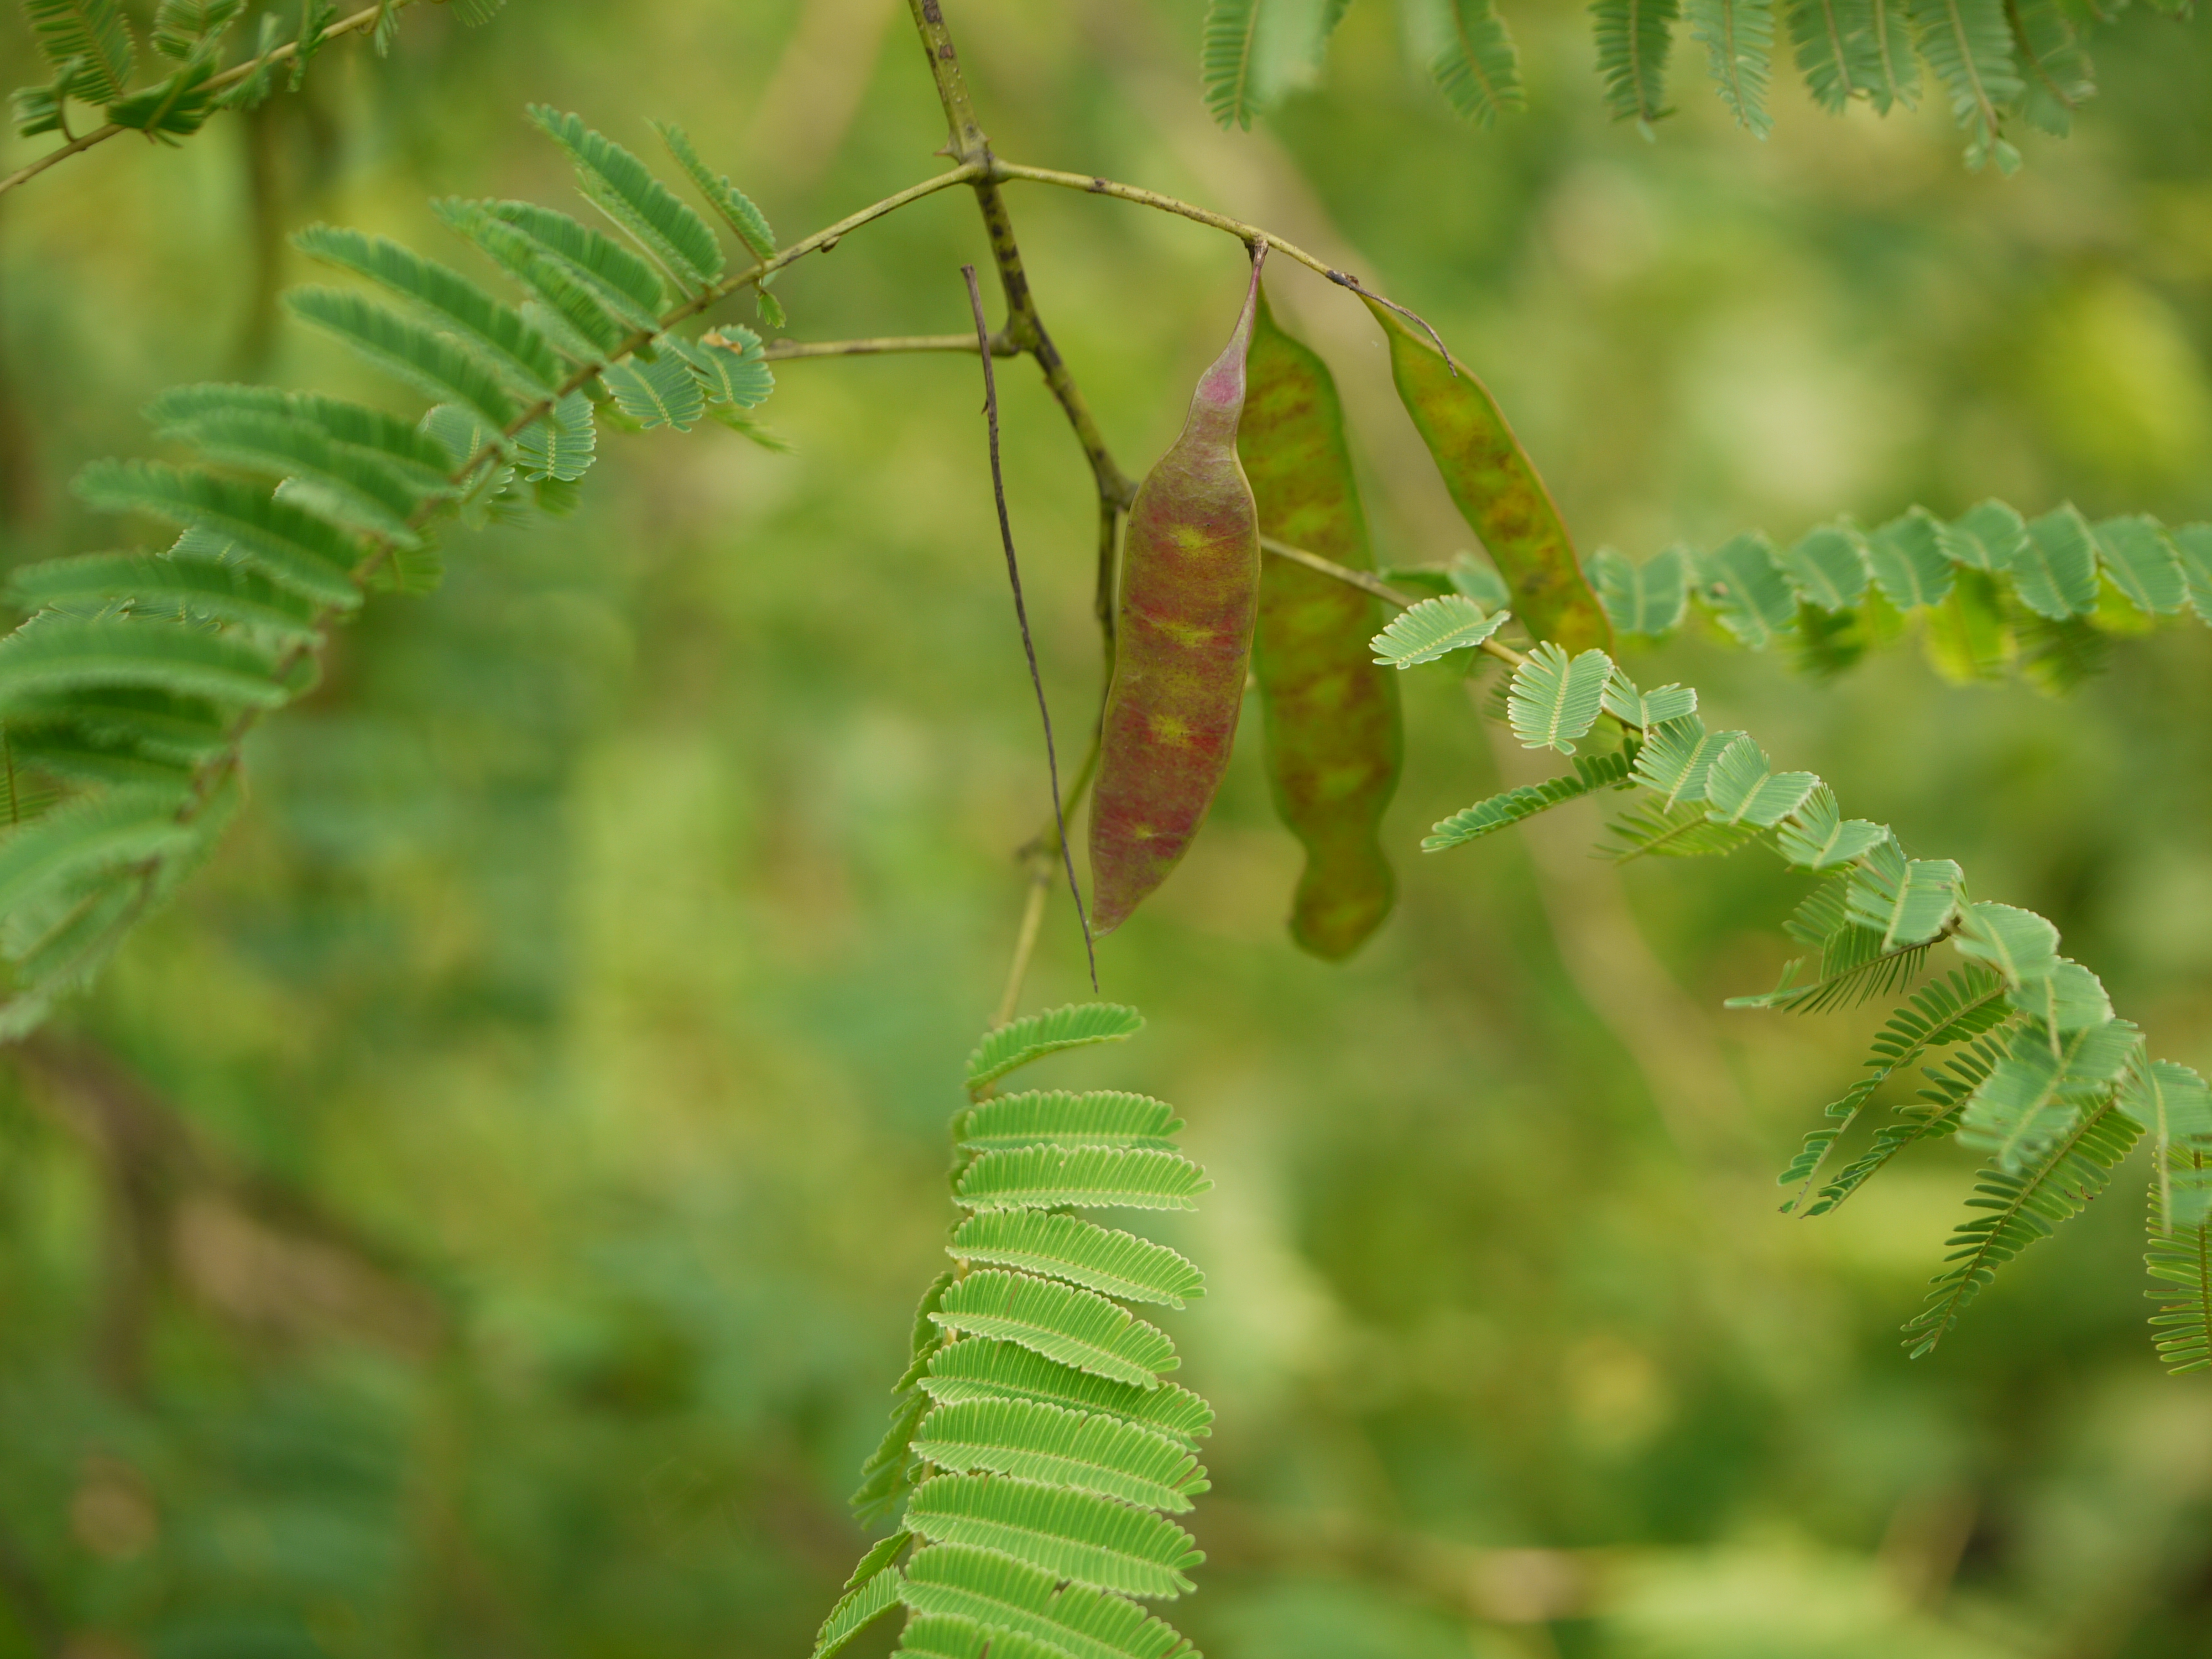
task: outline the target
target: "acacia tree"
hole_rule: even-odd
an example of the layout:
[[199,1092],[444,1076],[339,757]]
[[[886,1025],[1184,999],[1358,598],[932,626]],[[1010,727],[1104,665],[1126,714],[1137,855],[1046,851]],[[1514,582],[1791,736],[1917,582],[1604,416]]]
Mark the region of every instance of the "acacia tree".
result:
[[[684,430],[709,416],[750,434],[777,362],[923,349],[977,356],[1003,558],[1042,725],[1040,828],[1024,848],[1029,894],[994,1024],[969,1058],[955,1140],[951,1266],[924,1293],[889,1428],[854,1499],[863,1521],[891,1520],[822,1627],[817,1659],[892,1609],[906,1610],[902,1650],[957,1658],[1176,1654],[1182,1638],[1140,1603],[1188,1592],[1199,1553],[1176,1519],[1206,1486],[1197,1457],[1211,1409],[1171,1380],[1173,1343],[1121,1303],[1181,1308],[1204,1284],[1179,1253],[1080,1212],[1192,1208],[1209,1182],[1176,1147],[1174,1109],[1133,1092],[1004,1091],[1006,1078],[1052,1053],[1133,1036],[1136,1011],[1106,1000],[1022,1016],[1023,989],[1047,908],[1063,877],[1086,940],[1128,920],[1201,830],[1253,680],[1277,807],[1308,854],[1289,918],[1297,946],[1330,960],[1354,952],[1389,912],[1394,878],[1376,830],[1401,766],[1395,675],[1433,662],[1497,680],[1488,702],[1524,748],[1556,752],[1571,769],[1476,803],[1435,824],[1422,850],[1455,850],[1576,797],[1620,798],[1610,856],[1710,857],[1764,847],[1811,884],[1784,928],[1808,956],[1745,1006],[1806,1013],[1902,993],[1867,1062],[1784,1173],[1787,1207],[1826,1213],[1917,1145],[1956,1136],[1989,1160],[1907,1346],[1933,1350],[2002,1264],[2085,1206],[2143,1135],[2157,1146],[2150,1239],[2159,1347],[2177,1370],[2212,1366],[2212,1093],[2188,1068],[2154,1057],[2045,918],[1970,892],[1954,861],[1913,855],[1893,827],[1851,817],[1812,773],[1778,769],[1750,732],[1707,730],[1689,686],[1639,687],[1614,658],[1618,638],[1666,635],[1697,606],[1740,643],[1832,669],[1911,630],[1958,677],[2021,670],[2054,690],[2094,668],[2110,636],[2212,608],[2212,528],[1985,503],[1951,520],[1917,507],[1872,530],[1844,515],[1781,550],[1753,531],[1708,550],[1579,558],[1536,469],[1477,374],[1420,317],[1270,231],[1132,184],[1010,161],[990,147],[939,0],[912,0],[913,22],[945,115],[949,167],[790,244],[675,126],[658,128],[678,172],[743,250],[734,267],[720,234],[630,151],[570,113],[530,112],[618,238],[534,203],[445,200],[439,216],[520,291],[519,304],[387,238],[320,225],[297,234],[304,252],[372,286],[300,289],[289,309],[430,402],[416,420],[310,392],[211,384],[165,392],[149,413],[198,463],[100,462],[76,486],[91,506],[172,526],[165,550],[58,558],[13,574],[25,622],[0,643],[11,826],[0,845],[0,933],[14,976],[0,1024],[24,1036],[204,860],[240,802],[245,738],[264,716],[312,692],[331,638],[374,594],[430,592],[455,529],[573,507],[601,425]],[[1110,452],[1030,286],[1008,197],[1021,183],[1081,191],[1217,228],[1249,259],[1249,291],[1175,446],[1138,479]],[[1915,47],[1970,137],[1969,164],[2017,165],[2002,131],[2008,112],[2059,131],[2089,85],[2074,29],[2056,5],[1792,7],[1797,60],[1822,104],[1907,102],[1918,88]],[[155,44],[184,66],[132,92],[129,27],[112,3],[30,0],[55,78],[18,96],[22,129],[65,138],[3,189],[117,131],[185,133],[348,30],[387,31],[396,4],[337,20],[308,8],[291,37],[216,67],[240,6],[162,7]],[[1104,695],[1064,788],[999,469],[995,360],[1028,357],[1038,368],[1090,465]],[[1487,561],[1376,569],[1328,368],[1268,311],[1264,281],[1297,264],[1363,303],[1386,338],[1399,396]],[[882,217],[954,187],[971,191],[986,230],[1002,313],[995,327],[972,269],[970,334],[774,341],[710,312],[748,294],[771,334],[787,326],[772,279]],[[1216,114],[1238,123],[1317,58],[1342,5],[1217,4],[1203,70]],[[1487,3],[1437,0],[1416,37],[1446,96],[1481,123],[1521,102],[1509,37]],[[1657,120],[1675,8],[1603,0],[1595,9],[1607,99],[1626,118]],[[1730,112],[1758,132],[1774,24],[1766,7],[1692,4],[1687,15]],[[1087,908],[1066,819],[1089,801]],[[1875,1109],[1887,1113],[1838,1170],[1828,1154]],[[104,105],[106,125],[72,137],[70,100]],[[1932,1086],[1890,1105],[1883,1085],[1918,1066]]]

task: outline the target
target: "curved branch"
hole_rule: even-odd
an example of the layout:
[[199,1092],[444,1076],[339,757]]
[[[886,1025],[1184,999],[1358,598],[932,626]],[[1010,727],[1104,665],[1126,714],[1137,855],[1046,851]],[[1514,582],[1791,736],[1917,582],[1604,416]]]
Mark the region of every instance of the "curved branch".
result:
[[[132,129],[111,122],[40,157],[0,180],[0,195],[9,191],[61,161]],[[219,91],[270,67],[293,61],[299,54],[301,43],[295,40],[209,77],[192,90],[200,94]],[[373,4],[324,28],[313,42],[316,50],[346,34],[372,29],[382,16],[414,3],[416,0],[389,0],[389,3]]]

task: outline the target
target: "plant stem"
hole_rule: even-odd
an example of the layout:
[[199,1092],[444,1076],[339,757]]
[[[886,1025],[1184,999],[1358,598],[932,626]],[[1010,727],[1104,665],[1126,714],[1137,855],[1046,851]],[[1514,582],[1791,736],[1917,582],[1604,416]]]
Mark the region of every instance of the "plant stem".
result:
[[[1301,549],[1264,536],[1260,538],[1264,551],[1353,586],[1405,610],[1420,602],[1419,599],[1389,585],[1370,573],[1348,567]],[[1477,649],[1517,669],[1528,660],[1526,655],[1492,639],[1483,641]]]
[[1155,191],[1088,174],[1079,174],[1012,163],[990,156],[992,180],[1015,180],[1041,183],[1108,197],[1179,216],[1237,236],[1249,246],[1265,244],[1333,282],[1409,319],[1424,331],[1456,375],[1456,363],[1438,333],[1418,313],[1366,288],[1356,276],[1330,266],[1318,258],[1263,228]]
[[[826,342],[802,342],[787,339],[770,342],[763,349],[768,361],[779,362],[817,358],[908,353],[975,353],[979,348],[974,337],[966,334],[887,337]],[[991,356],[1004,357],[1019,356],[1021,349],[1002,332],[990,337]]]
[[1026,612],[1003,480],[994,370],[989,349],[990,334],[974,265],[962,266],[975,324],[975,341],[985,386],[985,411],[996,512],[1018,623],[1043,729],[1054,817],[1069,889],[1083,930],[1093,991],[1098,990],[1095,948],[1066,839],[1050,716]]
[[[4,194],[62,161],[129,131],[139,130],[110,123],[75,139],[0,179],[0,194]],[[295,40],[213,76],[191,90],[201,94],[216,91],[243,80],[266,67],[289,62],[298,55],[301,43]],[[390,5],[373,4],[326,27],[315,39],[315,50],[347,33],[371,29],[381,15],[414,3],[414,0],[390,0]]]
[[1099,498],[1124,508],[1133,497],[1135,486],[1115,462],[1079,391],[1052,341],[1036,306],[1010,217],[993,172],[999,166],[978,122],[939,0],[908,0],[947,124],[948,141],[942,153],[975,171],[971,180],[1007,306],[1006,335],[1037,362],[1048,385],[1069,422],[1091,468]]

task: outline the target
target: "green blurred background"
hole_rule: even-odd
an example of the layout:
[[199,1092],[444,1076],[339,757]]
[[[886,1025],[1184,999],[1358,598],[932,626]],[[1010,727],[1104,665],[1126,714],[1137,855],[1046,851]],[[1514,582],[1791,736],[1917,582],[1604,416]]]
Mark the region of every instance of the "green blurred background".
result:
[[[843,1510],[949,1217],[941,1180],[960,1060],[997,1000],[1023,893],[1012,853],[1044,811],[1041,755],[994,537],[972,359],[789,363],[764,413],[789,455],[720,431],[607,437],[575,518],[455,537],[441,592],[374,605],[317,696],[256,738],[252,803],[218,861],[43,1038],[0,1066],[0,1654],[92,1659],[639,1659],[799,1654],[864,1541]],[[1105,991],[1151,1017],[1136,1042],[1052,1071],[1173,1099],[1218,1188],[1179,1233],[1212,1289],[1171,1328],[1221,1420],[1194,1528],[1212,1561],[1174,1619],[1216,1658],[2145,1659],[2212,1651],[2212,1382],[2162,1377],[2145,1336],[2138,1156],[2106,1200],[2007,1273],[1933,1358],[1908,1364],[1895,1342],[1966,1194],[1967,1158],[1939,1147],[1822,1221],[1779,1217],[1772,1175],[1850,1073],[1880,1010],[1803,1022],[1719,1009],[1771,980],[1793,884],[1768,860],[1611,870],[1572,811],[1441,859],[1413,850],[1431,820],[1528,773],[1442,668],[1409,676],[1397,915],[1349,967],[1301,958],[1282,927],[1297,865],[1248,743],[1187,866],[1099,955]],[[1602,119],[1585,17],[1561,0],[1512,5],[1534,107],[1491,135],[1467,131],[1404,65],[1384,0],[1352,6],[1326,80],[1249,135],[1217,132],[1197,92],[1198,0],[962,0],[946,6],[1002,154],[1146,183],[1268,223],[1425,312],[1498,391],[1584,544],[1630,550],[1978,501],[2212,515],[2212,49],[2203,27],[2133,13],[2094,40],[2105,90],[2064,144],[2029,137],[2019,177],[1966,174],[1942,112],[1830,121],[1784,88],[1768,144],[1731,130],[1688,52],[1657,143]],[[151,446],[136,409],[170,382],[243,375],[389,395],[273,313],[290,228],[327,216],[461,259],[425,206],[446,192],[572,198],[521,106],[549,100],[645,151],[647,116],[679,120],[793,237],[930,171],[942,125],[896,0],[519,0],[480,31],[413,8],[390,60],[333,49],[301,94],[167,150],[116,142],[0,200],[0,468],[9,563],[113,542],[66,492],[83,460]],[[2048,913],[2166,1056],[2212,1062],[2212,642],[2195,623],[2119,644],[2111,672],[2063,702],[2021,686],[1948,686],[1905,644],[1826,684],[1694,637],[1631,667],[1703,685],[1709,707],[1998,896]],[[1043,311],[1126,467],[1150,465],[1233,313],[1243,260],[1228,238],[1113,203],[1034,189],[1013,198]],[[1096,697],[1088,475],[1030,366],[1003,374],[1012,508],[1064,744]],[[778,286],[801,338],[964,327],[961,262],[987,263],[970,203],[948,193],[853,237]],[[1285,267],[1277,306],[1339,370],[1386,561],[1441,560],[1468,542],[1391,398],[1375,329],[1346,295]],[[1024,1006],[1082,995],[1080,940],[1057,904]],[[9,85],[38,78],[13,9],[0,33]]]

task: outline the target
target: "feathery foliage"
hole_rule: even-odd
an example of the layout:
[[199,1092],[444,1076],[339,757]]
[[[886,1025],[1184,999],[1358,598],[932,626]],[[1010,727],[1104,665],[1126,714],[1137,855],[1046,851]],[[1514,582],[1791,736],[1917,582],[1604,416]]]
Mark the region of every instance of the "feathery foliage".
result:
[[[946,1248],[957,1266],[926,1294],[917,1316],[912,1365],[896,1388],[890,1433],[866,1467],[854,1504],[864,1519],[900,1512],[824,1625],[815,1653],[826,1656],[896,1601],[910,1612],[899,1650],[910,1654],[1170,1655],[1188,1650],[1181,1638],[1129,1598],[1180,1595],[1202,1556],[1175,1521],[1207,1486],[1194,1447],[1212,1420],[1205,1403],[1159,1375],[1176,1364],[1171,1342],[1109,1297],[1180,1307],[1204,1288],[1197,1270],[1170,1248],[1065,1213],[1073,1205],[1149,1208],[1203,1189],[1203,1179],[1168,1139],[1180,1125],[1164,1103],[1130,1093],[1047,1091],[988,1097],[992,1083],[1018,1066],[1068,1048],[1127,1037],[1142,1025],[1134,1009],[1097,1004],[1056,1009],[988,1033],[966,1068],[973,1105],[954,1117],[956,1202],[976,1211],[957,1224]],[[896,1590],[864,1593],[869,1565]],[[902,1570],[890,1565],[911,1542],[915,1552]]]
[[[2157,625],[2185,611],[2212,618],[2212,526],[2168,527],[2145,515],[2124,515],[2092,524],[2067,503],[2030,520],[2006,503],[1990,500],[1949,522],[1917,506],[1869,532],[1845,518],[1812,529],[1779,554],[1760,532],[1749,532],[1695,560],[1698,579],[1686,592],[1735,642],[1761,651],[1787,639],[1804,646],[1832,618],[1856,638],[1896,632],[1896,617],[1917,629],[1929,659],[1945,677],[1960,681],[1999,678],[2016,669],[2041,690],[2062,693],[2101,666],[2106,640]],[[1595,586],[1617,633],[1661,638],[1683,624],[1687,607],[1674,600],[1685,555],[1672,548],[1640,565],[1604,549],[1589,563]],[[1815,668],[1826,660],[1808,649]]]
[[1577,742],[1589,732],[1601,714],[1605,694],[1615,669],[1603,651],[1590,649],[1570,659],[1565,651],[1549,641],[1540,642],[1513,673],[1508,700],[1508,718],[1516,738],[1526,748],[1551,748],[1571,757]]
[[[1662,721],[1601,650],[1583,653],[1624,745],[1611,756],[1576,757],[1574,774],[1484,801],[1436,827],[1424,850],[1445,851],[1607,781],[1644,791],[1644,801],[1612,827],[1611,856],[1722,854],[1759,841],[1819,880],[1784,926],[1789,937],[1816,953],[1810,979],[1794,961],[1774,991],[1729,1000],[1732,1007],[1813,1012],[1898,991],[1917,977],[1936,943],[1951,940],[1967,963],[1914,993],[1885,1022],[1863,1075],[1825,1114],[1781,1177],[1795,1192],[1782,1207],[1813,1216],[1831,1210],[1913,1144],[1954,1136],[1990,1156],[1970,1205],[1985,1213],[1960,1224],[1927,1305],[1905,1328],[1914,1354],[1930,1352],[2002,1265],[2086,1206],[2136,1139],[2151,1131],[2161,1165],[2154,1212],[2153,1268],[2180,1288],[2167,1314],[2172,1357],[2192,1364],[2203,1341],[2189,1266],[2194,1230],[2211,1223],[2212,1091],[2188,1068],[2147,1057],[2138,1028],[2117,1016],[2096,975],[2058,953],[2058,931],[2044,918],[2012,906],[1969,901],[1961,868],[1951,860],[1911,858],[1887,826],[1843,817],[1833,792],[1809,772],[1778,772],[1748,733],[1708,732],[1693,706]],[[1738,537],[1705,570],[1711,599],[1754,619],[1770,606],[1759,587],[1793,568],[1812,611],[1861,602],[1878,539],[1840,531],[1776,562],[1762,538]],[[1905,581],[1926,592],[1925,555],[1972,543],[1967,556],[2009,570],[2032,556],[2037,527],[1995,502],[1947,529],[1924,515],[1907,515],[1893,534]],[[1540,645],[1519,664],[1510,718],[1525,744],[1589,734],[1600,712],[1561,717],[1568,659],[1556,647]],[[1814,1191],[1827,1158],[1893,1075],[1941,1049],[1950,1051],[1921,1091],[1839,1173]],[[2155,547],[2146,520],[2130,532]]]
[[1594,21],[1598,68],[1607,106],[1615,119],[1634,120],[1644,131],[1672,112],[1665,103],[1665,74],[1673,40],[1673,27],[1680,15],[1680,0],[1594,0],[1590,9]]
[[[112,552],[49,561],[16,573],[11,592],[31,617],[0,642],[0,712],[22,781],[15,821],[0,839],[0,946],[12,967],[0,1029],[20,1034],[89,973],[209,850],[237,799],[241,744],[254,721],[313,686],[331,634],[376,588],[420,591],[434,580],[446,521],[566,507],[596,451],[594,397],[618,410],[627,351],[659,343],[649,369],[660,407],[734,411],[757,404],[772,386],[756,337],[732,325],[695,341],[660,331],[664,290],[646,262],[552,210],[498,202],[452,206],[443,216],[524,287],[546,326],[450,268],[386,239],[319,225],[299,236],[302,250],[396,296],[404,313],[349,289],[312,288],[288,295],[289,308],[396,380],[437,401],[415,422],[339,399],[252,386],[199,385],[161,393],[146,411],[163,437],[198,452],[191,465],[107,459],[83,469],[76,492],[94,508],[169,524],[178,534],[163,552]],[[687,278],[721,268],[720,247],[694,215],[703,247],[635,159],[570,118],[551,124],[594,192],[683,252]],[[220,8],[163,8],[155,43],[168,56],[225,23]],[[109,14],[92,6],[78,14],[91,27]]]
[[1453,593],[1422,600],[1394,618],[1371,643],[1376,663],[1401,668],[1442,659],[1455,651],[1480,647],[1509,619],[1510,612],[1488,610],[1464,595]]
[[1686,0],[1685,9],[1692,36],[1707,48],[1710,71],[1717,93],[1739,124],[1763,140],[1771,132],[1772,122],[1765,107],[1771,69],[1773,27],[1771,0]]

